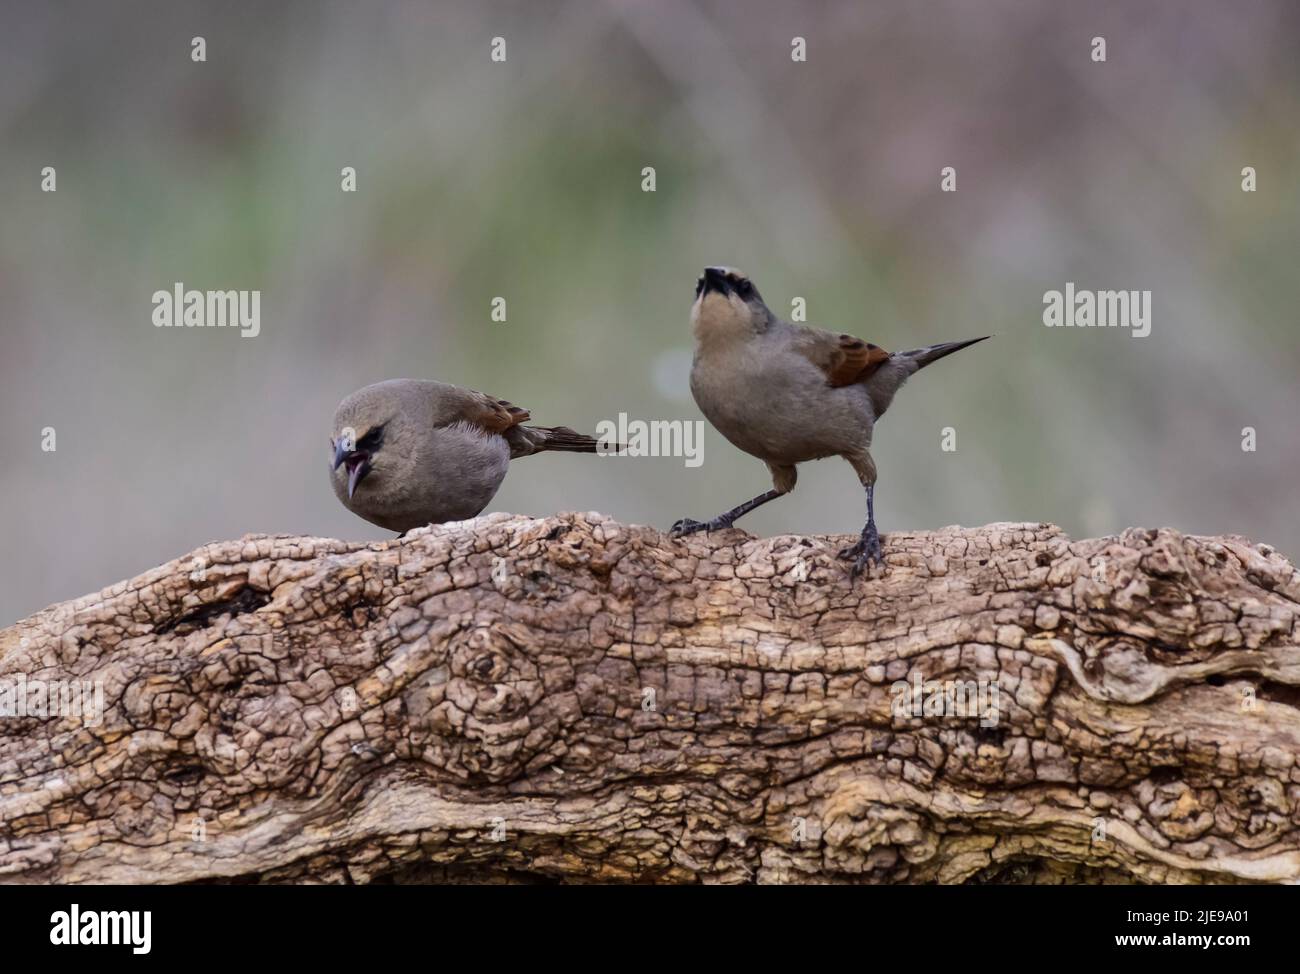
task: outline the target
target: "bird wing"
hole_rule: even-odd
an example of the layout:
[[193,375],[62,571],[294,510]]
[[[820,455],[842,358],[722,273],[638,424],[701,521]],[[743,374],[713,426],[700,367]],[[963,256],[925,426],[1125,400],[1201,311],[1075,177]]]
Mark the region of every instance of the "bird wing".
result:
[[796,349],[826,373],[828,384],[832,387],[841,387],[864,381],[874,373],[882,363],[890,359],[890,353],[879,346],[847,334],[837,334],[805,327],[796,339]]
[[504,400],[487,394],[465,389],[458,389],[459,399],[449,417],[448,425],[452,422],[467,422],[481,427],[486,431],[497,434],[503,434],[508,430],[531,419],[529,411]]

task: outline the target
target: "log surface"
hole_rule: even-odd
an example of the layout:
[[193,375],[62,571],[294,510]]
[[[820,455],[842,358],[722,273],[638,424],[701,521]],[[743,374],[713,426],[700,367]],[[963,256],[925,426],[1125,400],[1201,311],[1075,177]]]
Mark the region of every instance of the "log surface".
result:
[[[887,567],[851,583],[835,537],[755,539],[735,529],[681,540],[589,513],[539,519],[498,515],[416,531],[399,541],[365,544],[318,538],[254,536],[213,544],[94,595],[57,605],[0,632],[0,678],[12,711],[18,686],[75,679],[103,688],[99,718],[22,714],[0,718],[0,882],[725,882],[1294,882],[1300,879],[1300,656],[1297,633],[1300,575],[1282,555],[1244,539],[1132,529],[1116,537],[1074,541],[1049,524],[1001,524],[887,536]],[[933,689],[977,686],[998,712],[961,710]],[[918,700],[938,700],[936,711],[907,709]]]

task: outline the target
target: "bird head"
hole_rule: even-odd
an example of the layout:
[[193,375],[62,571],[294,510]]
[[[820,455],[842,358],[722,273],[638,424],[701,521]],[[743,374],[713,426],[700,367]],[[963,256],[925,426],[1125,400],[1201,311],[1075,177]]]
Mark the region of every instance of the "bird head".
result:
[[362,482],[382,463],[380,456],[393,421],[392,413],[384,408],[384,403],[375,397],[354,395],[341,403],[336,413],[333,433],[330,438],[332,454],[331,465],[332,476],[341,488],[346,483],[347,498],[351,500]]
[[706,268],[697,283],[695,303],[692,308],[692,321],[697,337],[742,337],[764,330],[772,317],[756,287],[740,270],[727,267],[715,266]]

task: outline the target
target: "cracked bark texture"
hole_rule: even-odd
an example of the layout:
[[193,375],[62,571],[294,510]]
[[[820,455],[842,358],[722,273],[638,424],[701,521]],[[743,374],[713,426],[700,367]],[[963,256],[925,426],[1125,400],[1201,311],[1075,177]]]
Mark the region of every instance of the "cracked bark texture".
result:
[[[0,880],[10,882],[1037,882],[1285,882],[1300,879],[1300,654],[1296,653],[1300,576],[1284,557],[1244,539],[1133,529],[1115,537],[1074,541],[1049,524],[1002,524],[887,536],[887,566],[851,585],[838,538],[752,538],[737,529],[680,540],[593,514],[539,519],[499,515],[416,531],[399,541],[365,544],[318,538],[254,536],[212,545],[96,594],[55,606],[0,632],[0,679],[102,681],[103,719],[8,717],[0,720]],[[909,716],[897,711],[894,683],[923,679],[988,682],[1002,701],[996,727],[967,716]]]

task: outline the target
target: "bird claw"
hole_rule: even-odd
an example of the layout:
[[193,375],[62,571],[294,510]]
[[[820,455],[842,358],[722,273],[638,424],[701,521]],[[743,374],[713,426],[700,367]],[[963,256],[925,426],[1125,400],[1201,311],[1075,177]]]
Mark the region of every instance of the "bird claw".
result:
[[702,531],[706,531],[710,528],[708,522],[701,522],[688,518],[682,518],[673,524],[669,531],[669,536],[673,538],[679,538]]
[[851,571],[851,579],[855,579],[874,562],[883,567],[885,563],[880,537],[874,524],[869,524],[864,530],[858,542],[841,550],[838,554],[840,558],[853,560]]
[[732,526],[732,521],[727,515],[723,515],[702,523],[689,518],[680,519],[672,527],[669,533],[670,537],[677,538],[702,531],[707,532],[718,530],[723,530]]

